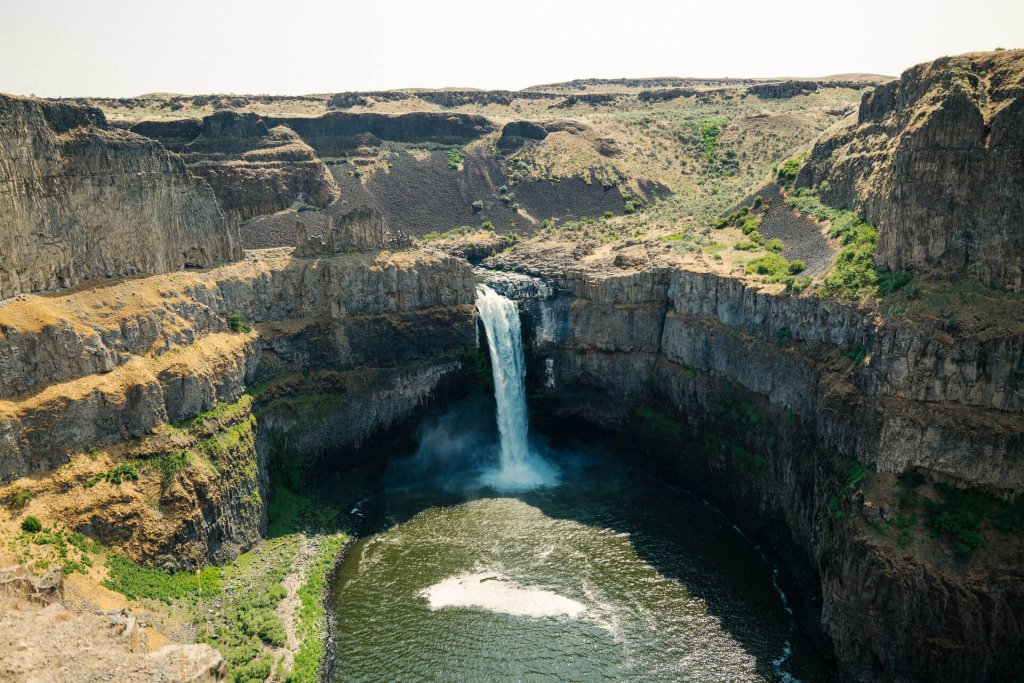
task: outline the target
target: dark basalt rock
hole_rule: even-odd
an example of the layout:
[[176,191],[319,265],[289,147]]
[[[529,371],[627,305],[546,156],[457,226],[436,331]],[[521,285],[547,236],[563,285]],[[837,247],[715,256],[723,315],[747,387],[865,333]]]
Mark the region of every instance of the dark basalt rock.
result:
[[1024,233],[1019,224],[1024,211],[1024,98],[1024,50],[1011,50],[949,57],[908,69],[901,78],[864,95],[857,118],[818,141],[798,178],[798,185],[820,187],[822,198],[829,204],[857,209],[880,230],[875,261],[889,269],[923,271],[944,279],[968,274],[990,286],[1009,291],[1024,291]]
[[340,156],[365,144],[367,135],[378,141],[389,141],[411,143],[431,143],[449,145],[464,145],[489,133],[494,129],[493,123],[484,117],[466,114],[422,112],[394,115],[333,112],[320,117],[266,118],[268,125],[285,125],[297,133],[322,156]]
[[496,145],[498,150],[503,153],[508,153],[519,149],[529,140],[542,140],[547,137],[548,131],[544,126],[528,121],[515,121],[507,124],[503,127],[501,136]]

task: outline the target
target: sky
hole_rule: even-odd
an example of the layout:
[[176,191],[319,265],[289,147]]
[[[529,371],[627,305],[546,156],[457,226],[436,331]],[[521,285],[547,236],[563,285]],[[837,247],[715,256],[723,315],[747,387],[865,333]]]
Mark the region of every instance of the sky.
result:
[[507,0],[359,0],[1,0],[0,5],[0,92],[53,97],[90,96],[124,97],[154,92],[299,94],[412,87],[464,87],[511,89],[572,79],[659,76],[702,77],[818,76],[854,72],[896,75],[909,66],[947,54],[1024,46],[1024,0],[664,0]]

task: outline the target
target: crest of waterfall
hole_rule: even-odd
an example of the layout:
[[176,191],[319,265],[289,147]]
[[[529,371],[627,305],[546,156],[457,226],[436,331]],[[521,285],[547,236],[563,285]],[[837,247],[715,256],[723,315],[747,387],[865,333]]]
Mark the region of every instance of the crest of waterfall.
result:
[[525,362],[522,345],[522,337],[518,309],[515,303],[484,285],[478,285],[476,306],[486,331],[495,389],[496,413],[500,439],[500,459],[498,468],[485,474],[484,482],[502,490],[526,489],[556,483],[554,468],[538,455],[531,451],[528,439],[528,419],[525,396]]

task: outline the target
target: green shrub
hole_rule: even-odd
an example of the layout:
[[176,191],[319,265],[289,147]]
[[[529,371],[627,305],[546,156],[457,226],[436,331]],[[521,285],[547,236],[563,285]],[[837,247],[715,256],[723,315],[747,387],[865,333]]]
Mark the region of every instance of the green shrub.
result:
[[121,464],[110,470],[106,475],[107,480],[116,485],[120,485],[123,480],[137,481],[140,477],[137,471],[131,464]]
[[799,294],[808,288],[811,284],[813,280],[810,276],[803,276],[794,278],[791,287],[794,293]]
[[786,160],[780,166],[777,171],[777,176],[783,180],[792,180],[797,176],[802,164],[802,159],[799,155]]
[[[98,553],[103,549],[100,544],[78,532],[73,532],[67,535],[67,543],[78,549],[83,553],[89,552],[92,553]],[[91,566],[91,560],[88,565]]]
[[4,505],[13,510],[19,510],[26,507],[33,497],[33,493],[26,489],[18,487],[12,487],[9,493],[2,501]]
[[160,473],[161,477],[161,487],[165,489],[170,486],[178,472],[188,468],[192,463],[192,454],[187,450],[181,450],[158,457],[153,460],[154,465]]
[[717,151],[719,138],[722,129],[728,122],[730,118],[723,116],[705,117],[699,120],[696,125],[697,131],[700,136],[703,148],[705,159],[709,161],[714,160]]
[[485,206],[483,200],[478,199],[478,200],[473,201],[471,205],[475,214],[483,210]]
[[116,485],[120,485],[125,480],[137,481],[140,475],[133,465],[125,463],[116,466],[104,473],[99,474],[83,483],[83,487],[91,488],[101,481],[107,481]]
[[756,251],[760,248],[759,245],[754,242],[750,241],[743,241],[741,240],[734,245],[734,249],[742,251]]
[[916,282],[911,282],[903,287],[903,295],[908,299],[917,299],[921,296],[923,289],[922,283]]
[[613,211],[607,211],[601,216],[605,219],[611,218],[615,215]]
[[777,238],[772,238],[774,239],[769,240],[764,244],[764,248],[770,252],[779,253],[783,252],[784,246],[783,241]]
[[903,288],[911,282],[912,276],[908,273],[904,271],[895,271],[879,270],[876,275],[877,276],[878,292],[880,296],[888,296]]
[[982,531],[986,528],[1013,534],[1024,534],[1024,496],[1019,496],[1012,502],[1008,502],[981,491],[955,489],[944,484],[938,484],[934,487],[941,497],[940,501],[924,499],[924,509],[928,516],[928,526],[935,536],[945,535],[951,538],[956,553],[965,556],[971,554],[983,541]]
[[762,256],[747,263],[745,271],[751,274],[766,275],[771,276],[780,273],[788,272],[788,263],[778,254],[770,253]]
[[446,162],[449,168],[453,170],[457,170],[465,156],[464,152],[460,149],[454,148],[446,151]]
[[490,221],[484,221],[481,225],[481,229],[490,231],[494,231],[494,226],[492,222]]
[[866,355],[866,348],[860,345],[853,345],[846,355],[852,361],[855,366],[859,366],[865,361]]
[[805,265],[802,260],[796,259],[797,260],[790,261],[788,265],[788,270],[789,274],[796,275],[802,273],[805,269]]
[[241,314],[237,313],[232,313],[228,319],[229,327],[232,332],[239,333],[247,333],[252,330],[252,326],[245,321]]
[[925,508],[929,515],[929,526],[935,534],[945,534],[952,537],[955,553],[962,555],[971,555],[983,541],[983,537],[980,532],[981,526],[981,520],[976,511],[965,507],[954,507],[947,504],[937,504],[933,501],[925,499]]
[[21,523],[21,529],[25,532],[34,534],[40,532],[42,529],[42,523],[36,516],[26,516]]
[[200,586],[203,598],[218,595],[222,592],[219,569],[213,567],[204,568],[198,576],[195,572],[172,572],[141,566],[127,558],[119,555],[112,555],[107,559],[108,577],[102,582],[105,587],[120,593],[131,599],[144,598],[157,599],[168,603],[177,599],[197,600],[200,596]]

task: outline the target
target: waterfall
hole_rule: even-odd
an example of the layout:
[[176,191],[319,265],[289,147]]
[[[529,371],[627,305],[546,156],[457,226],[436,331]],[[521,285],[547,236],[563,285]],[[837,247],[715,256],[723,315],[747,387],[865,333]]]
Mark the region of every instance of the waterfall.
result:
[[516,304],[484,285],[478,285],[476,306],[487,333],[488,346],[492,367],[500,443],[500,459],[498,468],[485,474],[484,482],[496,488],[509,490],[526,489],[555,483],[556,477],[553,467],[530,449],[528,438],[528,420],[525,396],[525,365],[519,316]]

